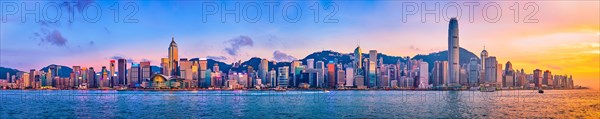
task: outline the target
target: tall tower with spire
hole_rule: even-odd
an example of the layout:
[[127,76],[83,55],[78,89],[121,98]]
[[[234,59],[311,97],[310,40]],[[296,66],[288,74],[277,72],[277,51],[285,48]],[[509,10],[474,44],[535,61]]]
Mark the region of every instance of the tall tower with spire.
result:
[[456,18],[451,18],[450,23],[449,21],[448,38],[448,53],[449,71],[448,69],[449,75],[449,86],[458,86],[459,74],[459,65],[460,67],[459,60],[459,35],[458,22]]
[[480,58],[481,62],[481,70],[484,71],[485,71],[485,60],[488,56],[488,53],[485,48],[485,44],[483,47],[483,50],[480,54],[480,56],[481,60]]
[[167,75],[170,76],[177,74],[178,60],[178,48],[176,42],[174,41],[174,37],[172,37],[172,40],[168,49],[168,60],[169,58],[168,66],[168,70],[169,68]]

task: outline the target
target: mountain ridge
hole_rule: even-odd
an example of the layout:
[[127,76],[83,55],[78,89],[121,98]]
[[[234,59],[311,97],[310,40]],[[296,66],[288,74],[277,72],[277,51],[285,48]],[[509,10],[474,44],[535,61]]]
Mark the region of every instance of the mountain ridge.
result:
[[[436,61],[442,61],[447,60],[447,49],[442,51],[434,52],[427,54],[420,54],[416,55],[412,58],[407,56],[392,56],[382,53],[378,53],[378,59],[381,58],[384,64],[396,64],[397,61],[405,62],[409,59],[418,60],[422,60],[428,63],[430,72],[433,68],[433,63]],[[321,61],[326,63],[330,62],[334,62],[343,64],[347,64],[353,61],[352,60],[351,56],[354,53],[342,53],[329,50],[324,50],[322,51],[314,52],[308,55],[303,58],[298,60],[302,62],[302,64],[307,64],[306,59],[314,59],[314,63]],[[227,73],[230,71],[241,72],[248,70],[248,66],[252,66],[254,70],[258,70],[259,65],[262,59],[258,57],[253,57],[249,59],[244,61],[239,60],[239,66],[240,67],[234,67],[234,64],[238,63],[236,62],[230,64],[212,59],[207,59],[207,63],[208,69],[212,69],[215,63],[219,66],[220,71]],[[467,64],[472,57],[477,58],[478,61],[480,61],[479,57],[473,53],[461,47],[459,50],[459,54],[460,64]],[[60,66],[62,68],[59,72],[59,77],[68,77],[72,71],[70,67],[52,64],[40,69],[47,72],[48,67],[52,65]],[[277,62],[279,61],[269,61],[269,70],[273,69],[275,70],[279,67],[286,66],[290,66],[291,62],[287,61]],[[8,72],[12,75],[16,74],[16,72],[24,72],[15,69],[0,67],[0,79],[5,78],[6,72]],[[153,72],[159,72],[160,67],[152,65]],[[364,58],[369,58],[369,53],[362,53]],[[190,61],[198,61],[200,58],[191,58]],[[101,69],[97,69],[96,73],[97,72]]]

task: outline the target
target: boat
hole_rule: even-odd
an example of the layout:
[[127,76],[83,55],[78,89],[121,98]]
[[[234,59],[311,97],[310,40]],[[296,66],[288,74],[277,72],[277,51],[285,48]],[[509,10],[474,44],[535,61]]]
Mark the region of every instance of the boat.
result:
[[495,92],[495,88],[482,88],[484,89],[480,90],[480,92]]
[[328,90],[324,90],[325,93],[329,93],[331,91]]
[[541,88],[540,90],[539,88],[538,93],[543,94],[544,92]]
[[118,88],[117,91],[127,91],[129,89],[126,87],[120,87],[122,88]]
[[284,92],[288,90],[284,88],[283,88],[275,88],[274,90],[277,92]]
[[481,88],[479,87],[472,87],[468,90],[475,91],[476,91]]

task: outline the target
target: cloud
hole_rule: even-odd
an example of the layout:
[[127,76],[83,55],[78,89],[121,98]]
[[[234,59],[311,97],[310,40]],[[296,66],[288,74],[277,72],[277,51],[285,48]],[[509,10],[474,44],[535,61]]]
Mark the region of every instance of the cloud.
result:
[[39,25],[41,25],[43,27],[60,27],[61,25],[59,21],[52,21],[44,20],[40,20]]
[[563,69],[559,66],[551,65],[546,66],[548,67],[555,70],[560,70]]
[[143,60],[142,58],[140,62],[152,62],[150,60],[144,58]]
[[109,59],[116,60],[120,59],[124,59],[124,57],[123,56],[115,55],[117,56],[113,56],[109,57]]
[[208,56],[205,58],[210,59],[211,59],[219,61],[223,61],[229,59],[227,57],[223,56]]
[[273,52],[273,59],[277,61],[290,61],[298,59],[294,57],[278,50],[277,50]]
[[414,47],[416,46],[411,45],[410,48],[411,50],[420,51],[421,51],[420,48]]
[[246,36],[240,36],[236,38],[234,38],[229,40],[224,42],[224,43],[229,45],[229,47],[227,47],[224,49],[227,53],[228,54],[232,56],[237,56],[239,52],[242,47],[247,46],[252,47],[254,43],[253,44],[253,40],[250,37]]
[[65,46],[68,41],[66,38],[64,38],[60,32],[56,30],[53,31],[49,33],[45,35],[47,36],[41,38],[41,41],[45,43],[50,43],[48,44],[55,45],[61,47]]
[[440,51],[440,49],[438,48],[433,48],[429,49],[414,47],[416,46],[412,45],[408,48],[411,50],[421,52],[429,52]]
[[135,60],[134,60],[130,58],[125,58],[124,56],[117,55],[109,57],[109,59],[114,60],[123,59],[127,59],[125,60],[129,63],[135,63]]

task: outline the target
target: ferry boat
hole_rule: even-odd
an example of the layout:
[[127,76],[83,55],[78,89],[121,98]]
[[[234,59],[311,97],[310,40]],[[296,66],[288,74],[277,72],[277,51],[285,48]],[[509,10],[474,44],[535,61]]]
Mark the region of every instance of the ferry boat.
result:
[[118,91],[127,91],[129,89],[126,87],[121,87],[116,90]]
[[284,92],[288,90],[284,88],[283,88],[275,88],[274,90],[278,92]]
[[480,92],[495,92],[495,88],[482,88],[484,89],[480,90]]

